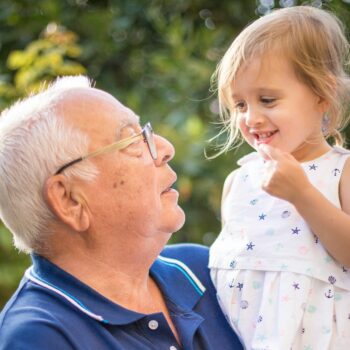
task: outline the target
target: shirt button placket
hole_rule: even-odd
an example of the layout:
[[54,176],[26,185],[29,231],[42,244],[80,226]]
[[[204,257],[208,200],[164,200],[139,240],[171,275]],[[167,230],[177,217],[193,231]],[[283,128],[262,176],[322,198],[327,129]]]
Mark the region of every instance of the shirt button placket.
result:
[[148,324],[148,326],[151,330],[155,330],[157,329],[159,325],[157,321],[155,320],[150,320]]

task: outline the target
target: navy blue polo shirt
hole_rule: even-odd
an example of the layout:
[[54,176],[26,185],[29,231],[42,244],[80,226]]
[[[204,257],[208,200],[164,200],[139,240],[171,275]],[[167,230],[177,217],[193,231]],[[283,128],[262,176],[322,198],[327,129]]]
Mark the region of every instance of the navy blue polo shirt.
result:
[[120,349],[130,350],[143,349],[229,350],[243,349],[238,339],[227,323],[217,303],[215,291],[210,279],[207,267],[208,259],[208,248],[197,245],[183,245],[167,246],[151,267],[150,273],[162,291],[172,319],[182,342],[182,348],[176,341],[162,313],[146,314],[134,312],[112,302],[64,271],[40,256],[33,255],[33,266],[28,269],[17,290],[0,314],[0,350],[14,350],[68,349],[95,350]]

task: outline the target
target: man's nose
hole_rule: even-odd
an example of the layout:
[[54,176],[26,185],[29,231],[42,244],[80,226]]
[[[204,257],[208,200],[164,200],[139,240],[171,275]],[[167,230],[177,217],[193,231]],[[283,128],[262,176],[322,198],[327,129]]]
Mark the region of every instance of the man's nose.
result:
[[163,137],[159,135],[154,135],[154,139],[155,145],[157,149],[157,153],[158,155],[156,161],[155,159],[155,163],[158,167],[168,162],[174,157],[175,153],[175,149],[173,145],[168,140]]
[[254,127],[263,123],[264,119],[264,117],[260,110],[259,109],[255,107],[249,107],[246,112],[245,115],[245,124],[249,127]]

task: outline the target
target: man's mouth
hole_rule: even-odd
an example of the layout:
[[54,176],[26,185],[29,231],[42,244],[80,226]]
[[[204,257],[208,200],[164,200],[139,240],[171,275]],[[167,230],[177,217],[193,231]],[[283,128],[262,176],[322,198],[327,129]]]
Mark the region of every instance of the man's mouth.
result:
[[176,174],[168,184],[168,187],[167,187],[160,193],[163,194],[167,193],[171,191],[175,191],[172,187],[175,183],[177,179],[177,178]]

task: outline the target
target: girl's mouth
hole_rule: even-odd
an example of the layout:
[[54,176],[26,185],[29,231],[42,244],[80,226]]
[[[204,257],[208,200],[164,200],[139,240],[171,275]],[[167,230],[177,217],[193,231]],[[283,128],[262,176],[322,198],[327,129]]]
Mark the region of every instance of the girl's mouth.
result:
[[274,130],[276,131],[263,132],[259,133],[255,133],[253,134],[255,138],[258,143],[267,143],[271,141],[272,136],[278,132],[278,130]]

